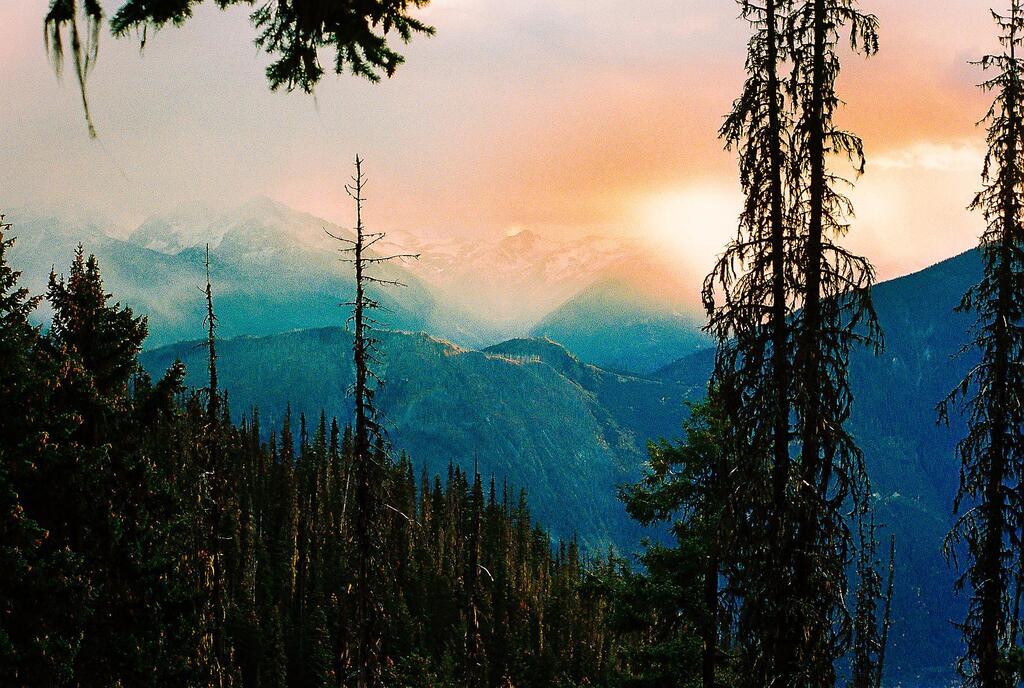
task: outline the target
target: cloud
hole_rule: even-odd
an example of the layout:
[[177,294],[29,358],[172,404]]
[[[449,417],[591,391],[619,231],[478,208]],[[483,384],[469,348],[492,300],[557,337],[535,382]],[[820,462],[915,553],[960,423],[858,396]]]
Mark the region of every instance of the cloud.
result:
[[[143,59],[135,41],[118,41],[104,34],[90,89],[101,141],[87,140],[73,82],[57,83],[42,51],[41,26],[48,0],[0,1],[0,77],[10,95],[0,108],[5,134],[0,140],[0,182],[9,205],[73,201],[119,217],[127,224],[169,204],[199,201],[237,202],[254,194],[272,195],[298,208],[343,221],[349,208],[342,186],[356,151],[366,156],[373,194],[368,210],[377,228],[471,233],[517,226],[563,234],[620,232],[669,240],[688,265],[710,264],[721,229],[726,238],[736,223],[729,199],[739,193],[734,155],[723,151],[716,131],[742,85],[745,44],[749,30],[734,3],[717,0],[652,0],[639,4],[617,0],[435,0],[423,15],[439,32],[402,48],[407,60],[394,78],[374,87],[348,76],[325,78],[314,100],[301,94],[270,94],[262,73],[267,59],[254,46],[246,11],[223,12],[204,2],[187,26],[152,34]],[[977,184],[984,134],[975,127],[990,98],[973,87],[982,74],[966,62],[995,47],[995,30],[978,0],[944,0],[941,13],[930,0],[864,0],[882,21],[882,53],[869,60],[844,54],[839,124],[865,137],[869,168],[855,195],[860,215],[850,238],[891,274],[972,242],[977,221],[963,209]]]
[[976,173],[980,171],[985,152],[984,148],[975,141],[963,141],[959,142],[921,142],[902,148],[890,151],[871,160],[871,166],[889,170],[906,170],[917,169],[922,170],[968,172]]

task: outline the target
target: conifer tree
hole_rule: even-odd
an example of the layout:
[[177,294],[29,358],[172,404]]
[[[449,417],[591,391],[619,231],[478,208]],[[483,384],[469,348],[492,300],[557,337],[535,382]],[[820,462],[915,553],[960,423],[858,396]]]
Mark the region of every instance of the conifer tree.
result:
[[467,685],[474,687],[485,686],[486,668],[483,652],[481,632],[482,610],[481,588],[483,584],[481,577],[485,568],[481,561],[482,518],[484,510],[482,480],[476,465],[474,463],[474,480],[470,495],[469,524],[469,553],[466,571],[466,658],[469,668]]
[[748,674],[753,682],[767,682],[772,674],[772,629],[777,628],[779,616],[787,612],[786,589],[791,585],[781,543],[791,534],[788,521],[793,398],[792,321],[800,287],[797,275],[797,233],[792,222],[792,102],[790,82],[781,73],[790,51],[788,30],[794,6],[790,0],[768,0],[762,3],[739,0],[743,16],[753,28],[747,55],[747,81],[719,134],[727,146],[740,152],[740,182],[746,197],[736,239],[731,242],[704,284],[704,301],[709,317],[708,329],[717,338],[718,348],[712,382],[721,412],[729,417],[730,437],[721,439],[732,447],[733,465],[721,475],[731,483],[722,493],[736,495],[736,521],[723,527],[739,532],[732,541],[744,549],[732,553],[735,590],[746,600],[739,630],[747,645]]
[[984,215],[987,226],[979,241],[984,270],[982,280],[965,294],[958,310],[977,314],[971,347],[980,353],[981,360],[939,407],[941,418],[947,419],[952,403],[962,400],[968,417],[968,434],[957,446],[962,464],[954,511],[960,515],[947,539],[946,552],[956,561],[956,547],[963,542],[969,555],[957,587],[971,589],[967,616],[961,626],[967,650],[959,665],[969,687],[1004,688],[1019,682],[1007,660],[1012,652],[1009,595],[1012,560],[1012,543],[1019,541],[1024,509],[1018,487],[1024,474],[1024,374],[1019,363],[1024,352],[1022,313],[1024,306],[1024,230],[1021,213],[1024,178],[1022,111],[1022,78],[1024,66],[1017,54],[1024,36],[1024,13],[1018,0],[1013,0],[1008,15],[992,12],[1001,32],[1002,53],[983,57],[981,67],[996,72],[981,87],[996,94],[987,116],[989,148],[982,172],[984,187],[970,206]]
[[0,672],[13,686],[56,685],[70,678],[79,646],[80,619],[67,610],[79,608],[87,599],[80,558],[59,546],[55,547],[46,526],[44,504],[32,498],[47,463],[53,459],[53,449],[47,435],[53,434],[49,382],[55,371],[51,360],[43,349],[38,329],[28,319],[40,300],[19,284],[21,274],[8,263],[9,251],[14,244],[10,225],[0,214],[0,405],[4,410],[0,415]]
[[351,255],[345,260],[353,266],[355,281],[355,297],[347,305],[352,308],[354,381],[353,389],[354,407],[353,449],[355,473],[354,555],[358,561],[355,585],[356,608],[355,621],[358,636],[354,666],[357,687],[378,686],[381,682],[383,615],[385,605],[380,597],[387,589],[388,571],[383,555],[379,550],[382,515],[389,498],[386,489],[387,473],[384,465],[388,460],[388,439],[374,398],[382,381],[374,369],[380,363],[379,340],[374,330],[382,325],[374,316],[382,305],[367,292],[371,286],[404,286],[401,282],[372,274],[373,267],[392,261],[416,258],[411,254],[379,255],[372,253],[373,247],[385,237],[383,232],[368,232],[363,221],[364,192],[366,180],[362,170],[362,158],[355,156],[355,174],[345,188],[355,204],[354,240],[327,233],[346,245],[342,252]]
[[80,621],[81,644],[74,666],[75,681],[83,685],[139,684],[181,668],[172,659],[194,653],[194,647],[174,645],[191,642],[189,633],[167,633],[173,627],[167,618],[180,595],[187,595],[188,584],[180,579],[175,557],[167,554],[182,520],[174,518],[176,500],[164,470],[159,439],[173,414],[184,371],[176,365],[155,385],[140,370],[137,357],[146,334],[146,319],[108,299],[95,257],[86,258],[80,246],[66,278],[51,274],[47,297],[53,308],[53,320],[44,343],[59,363],[51,406],[63,416],[51,426],[55,455],[41,467],[38,485],[26,491],[50,534],[51,546],[66,548],[81,560],[89,600],[74,611]]
[[[408,43],[415,34],[433,35],[435,29],[415,17],[410,10],[425,7],[430,0],[283,0],[263,3],[249,16],[257,32],[256,44],[273,59],[265,72],[271,89],[301,90],[310,94],[325,73],[320,54],[326,49],[334,50],[333,71],[340,75],[347,71],[376,83],[384,76],[391,77],[405,58],[389,42],[395,35],[403,43]],[[50,0],[50,8],[45,18],[44,35],[48,52],[59,77],[65,58],[66,42],[70,42],[70,51],[90,136],[96,135],[86,94],[86,80],[97,59],[100,34],[104,17],[103,0]],[[169,25],[180,26],[192,17],[195,9],[204,0],[122,0],[109,23],[115,36],[122,37],[141,31],[141,47],[145,47],[149,30],[157,31]],[[222,10],[234,5],[253,5],[252,0],[215,0]]]
[[229,522],[234,520],[233,501],[227,487],[226,446],[227,438],[217,371],[216,332],[217,320],[214,309],[213,290],[210,273],[210,251],[207,243],[205,259],[206,282],[204,292],[206,307],[205,323],[207,336],[208,382],[204,447],[205,453],[204,470],[200,476],[200,483],[205,501],[203,507],[205,518],[204,528],[206,532],[205,555],[209,560],[210,657],[208,662],[211,683],[218,688],[228,688],[234,684],[234,654],[226,629],[228,606],[226,587],[227,554],[224,547],[231,539],[233,529]]
[[878,49],[877,18],[858,11],[855,0],[805,0],[795,10],[792,33],[793,89],[798,114],[792,148],[795,180],[793,218],[801,229],[798,256],[801,284],[800,309],[795,320],[795,411],[799,449],[796,490],[793,497],[794,529],[786,559],[792,557],[795,596],[790,605],[797,615],[788,629],[795,634],[778,645],[777,668],[782,685],[833,685],[835,661],[849,650],[850,617],[844,602],[848,588],[847,569],[855,544],[849,525],[849,515],[867,508],[868,483],[862,454],[846,427],[852,403],[848,375],[850,349],[859,344],[880,348],[882,339],[869,294],[875,275],[869,261],[844,249],[836,241],[847,233],[854,208],[841,189],[850,182],[829,168],[831,158],[847,156],[858,175],[864,170],[863,145],[858,137],[837,127],[833,118],[840,102],[834,87],[842,66],[836,50],[845,32],[853,49],[872,56]]
[[204,320],[207,330],[208,371],[209,379],[207,411],[209,424],[214,425],[220,421],[220,398],[217,371],[216,335],[217,319],[214,312],[213,299],[213,292],[210,274],[210,257],[209,244],[207,244],[205,259],[206,283],[204,292],[206,304],[206,315]]
[[887,586],[884,591],[874,517],[871,512],[862,512],[857,519],[858,546],[856,567],[857,587],[854,611],[850,687],[855,688],[880,688],[883,679],[885,652],[891,620],[891,608],[895,571],[895,539],[891,543]]
[[[686,675],[700,676],[700,684],[706,688],[731,684],[727,678],[735,666],[735,657],[722,640],[728,636],[726,607],[719,581],[733,573],[725,553],[735,546],[730,525],[734,520],[733,484],[724,476],[734,468],[728,461],[728,423],[714,392],[709,400],[691,407],[691,416],[684,424],[686,442],[674,445],[665,441],[649,446],[649,464],[642,481],[623,490],[621,495],[631,516],[645,526],[668,521],[676,547],[649,546],[641,557],[648,574],[633,577],[633,586],[628,592],[636,619],[649,618],[656,641],[642,645],[634,660],[653,685],[675,675],[682,685],[688,685]],[[701,644],[698,663],[692,651],[694,638],[686,626],[698,627]],[[659,592],[671,586],[674,596]],[[662,664],[659,658],[669,655],[672,659]]]
[[864,168],[860,139],[835,127],[833,116],[839,101],[833,85],[841,67],[836,52],[841,33],[848,30],[853,47],[871,55],[877,50],[876,18],[858,13],[853,0],[779,0],[740,4],[755,30],[748,49],[748,80],[721,132],[727,144],[740,149],[740,178],[746,197],[739,233],[705,283],[704,298],[718,346],[713,382],[731,431],[725,442],[735,464],[731,494],[736,495],[731,587],[742,602],[737,631],[749,669],[744,673],[754,685],[832,685],[835,676],[833,664],[848,648],[850,618],[845,606],[846,569],[854,543],[847,521],[849,514],[864,509],[867,483],[860,452],[844,427],[851,403],[847,374],[849,351],[857,343],[879,344],[880,337],[869,295],[874,273],[867,261],[846,251],[834,241],[846,232],[853,207],[838,189],[845,181],[829,169],[830,155],[848,155],[858,173]]
[[885,666],[886,653],[888,646],[889,635],[892,627],[892,605],[895,585],[896,567],[896,537],[892,534],[890,541],[887,581],[882,614],[881,627],[880,647],[878,648],[877,659],[876,681],[875,688],[882,688]]

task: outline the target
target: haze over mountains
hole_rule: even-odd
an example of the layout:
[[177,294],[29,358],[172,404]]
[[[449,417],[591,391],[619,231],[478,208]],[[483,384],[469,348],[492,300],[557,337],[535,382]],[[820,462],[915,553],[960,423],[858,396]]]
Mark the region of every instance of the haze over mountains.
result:
[[[630,280],[621,269],[638,259],[637,247],[603,240],[548,243],[530,233],[467,244],[417,245],[409,236],[387,248],[424,252],[420,262],[396,267],[392,275],[410,286],[386,297],[394,332],[384,336],[386,386],[380,398],[391,422],[396,447],[409,452],[417,465],[441,471],[450,460],[525,487],[542,520],[560,537],[577,533],[586,544],[635,546],[639,533],[615,498],[615,487],[637,475],[649,439],[678,436],[686,400],[701,397],[713,359],[694,309],[667,294],[656,260]],[[41,292],[51,265],[66,266],[78,242],[99,256],[108,290],[149,316],[152,336],[143,364],[156,373],[179,357],[189,365],[189,384],[203,386],[202,350],[196,347],[202,321],[203,248],[210,241],[221,334],[221,375],[236,416],[258,406],[267,429],[279,424],[287,404],[311,420],[320,413],[348,417],[348,335],[341,327],[350,283],[324,227],[337,234],[346,230],[263,199],[201,221],[188,215],[151,218],[125,238],[110,237],[98,227],[44,218],[18,218],[14,259],[32,291]],[[953,574],[940,554],[957,479],[956,440],[964,434],[962,420],[954,416],[951,428],[937,426],[934,407],[970,366],[971,358],[950,359],[964,340],[969,318],[952,312],[964,290],[979,277],[980,263],[972,251],[913,275],[881,284],[874,294],[887,345],[881,357],[857,351],[850,368],[855,401],[851,425],[867,461],[882,519],[897,538],[898,570],[892,667],[912,685],[937,686],[949,678],[959,639],[951,620],[961,618],[961,602],[951,594]],[[573,257],[559,260],[558,250],[573,250]],[[540,294],[545,284],[558,299]]]
[[[23,270],[30,289],[43,291],[50,268],[66,269],[78,243],[100,259],[108,290],[149,317],[151,347],[192,337],[203,316],[197,288],[205,282],[205,242],[210,241],[213,252],[212,277],[220,286],[222,306],[219,316],[224,335],[265,334],[337,322],[342,316],[337,304],[348,299],[352,291],[349,278],[324,240],[323,226],[339,232],[343,230],[264,201],[256,201],[225,215],[215,217],[200,227],[173,218],[149,220],[126,239],[113,238],[96,226],[84,226],[49,217],[28,217],[19,212],[13,256]],[[403,292],[401,302],[381,297],[394,312],[395,325],[411,329],[432,329],[438,308],[429,292],[416,279],[399,269],[396,275],[411,286]]]
[[[394,444],[434,471],[452,461],[468,469],[477,461],[483,471],[527,487],[540,516],[562,538],[575,533],[588,545],[614,542],[628,549],[635,546],[639,533],[614,498],[615,486],[635,478],[644,460],[644,445],[649,439],[679,436],[686,400],[702,397],[713,358],[711,349],[695,351],[649,375],[619,374],[585,362],[560,345],[546,339],[516,339],[476,352],[420,334],[395,332],[384,337],[386,386],[380,400],[392,423]],[[937,425],[934,407],[971,364],[971,357],[952,359],[964,338],[969,319],[951,312],[963,290],[979,276],[980,262],[972,251],[913,275],[881,284],[874,295],[888,346],[880,357],[861,350],[851,360],[855,403],[851,426],[865,454],[886,539],[891,532],[897,537],[898,570],[891,655],[893,672],[911,685],[936,686],[947,682],[960,637],[951,622],[960,617],[962,601],[952,595],[953,572],[940,554],[957,479],[954,445],[963,432],[962,420],[954,416],[951,428]],[[348,412],[343,390],[353,374],[343,353],[349,336],[338,328],[227,340],[221,344],[221,379],[231,393],[233,412],[241,415],[257,405],[267,425],[279,423],[289,402],[294,413],[314,417],[321,410],[344,417]],[[143,363],[157,373],[179,357],[187,363],[191,385],[204,384],[203,349],[194,341],[146,353]]]
[[[408,286],[378,295],[389,309],[388,324],[398,329],[426,331],[465,346],[480,347],[532,333],[577,333],[576,350],[587,359],[621,369],[649,371],[676,359],[701,340],[699,308],[661,258],[639,243],[596,237],[554,241],[526,231],[505,237],[440,241],[398,231],[375,247],[383,253],[417,253],[420,259],[387,265],[384,275]],[[347,229],[265,198],[256,198],[229,211],[214,212],[193,208],[151,217],[132,231],[113,233],[97,225],[22,212],[17,213],[17,245],[14,254],[34,291],[43,291],[49,270],[67,265],[78,243],[100,258],[109,289],[150,318],[150,347],[197,336],[202,320],[202,305],[194,288],[204,283],[204,249],[209,242],[223,336],[272,334],[298,328],[340,325],[346,316],[337,306],[351,297],[352,282],[338,242],[326,235],[352,236]],[[615,320],[624,308],[641,319],[624,330]],[[649,322],[644,350],[635,350],[635,335]]]

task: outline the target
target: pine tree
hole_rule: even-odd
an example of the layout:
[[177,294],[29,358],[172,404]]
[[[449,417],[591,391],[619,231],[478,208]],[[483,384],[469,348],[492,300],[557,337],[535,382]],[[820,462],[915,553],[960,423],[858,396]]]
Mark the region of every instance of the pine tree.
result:
[[691,416],[684,424],[686,441],[677,445],[664,441],[650,446],[648,467],[642,481],[623,490],[622,497],[631,516],[645,526],[669,521],[675,548],[659,545],[649,546],[640,558],[647,573],[624,577],[629,610],[623,628],[641,629],[648,627],[654,642],[642,643],[632,660],[645,680],[636,685],[662,685],[671,678],[681,685],[699,682],[707,688],[732,684],[730,676],[735,664],[730,648],[723,645],[727,615],[719,580],[733,572],[724,555],[734,546],[730,524],[734,522],[732,484],[724,478],[733,468],[728,462],[729,424],[713,391],[708,401],[691,406]]
[[882,340],[869,294],[875,276],[869,261],[842,248],[836,241],[847,233],[853,205],[838,189],[848,182],[828,167],[831,157],[847,156],[858,175],[865,169],[861,139],[838,128],[833,120],[840,101],[834,87],[841,68],[837,50],[843,32],[848,32],[851,47],[869,56],[878,51],[877,18],[857,11],[855,0],[805,0],[794,10],[792,44],[794,100],[799,111],[792,150],[796,177],[793,216],[801,231],[798,258],[801,286],[800,310],[795,320],[795,412],[800,451],[797,484],[792,500],[794,529],[786,559],[792,558],[794,584],[790,607],[797,615],[786,628],[793,635],[780,642],[776,665],[781,685],[833,685],[835,661],[848,651],[850,616],[843,602],[848,589],[847,568],[855,545],[848,522],[848,514],[867,507],[868,484],[862,454],[846,427],[852,403],[848,377],[849,353],[856,344],[879,348]]
[[81,558],[88,599],[79,609],[82,641],[73,670],[79,684],[137,684],[178,669],[175,662],[160,659],[189,655],[194,649],[173,644],[190,642],[188,634],[168,633],[173,627],[168,617],[188,588],[168,551],[178,539],[175,496],[164,467],[167,447],[158,442],[176,413],[175,400],[182,388],[183,368],[175,365],[156,385],[140,370],[137,357],[146,334],[146,320],[109,299],[102,282],[97,261],[79,247],[67,278],[51,275],[47,297],[53,309],[53,321],[44,343],[59,363],[51,406],[62,415],[52,425],[55,456],[41,468],[39,484],[29,494],[54,544]]
[[722,526],[741,533],[733,541],[744,550],[733,552],[733,588],[745,601],[740,633],[746,640],[747,673],[753,683],[769,683],[774,671],[772,663],[782,640],[775,632],[780,616],[788,613],[787,591],[792,585],[782,543],[792,535],[789,520],[793,399],[793,318],[799,295],[797,231],[792,220],[792,156],[793,118],[791,84],[780,72],[790,55],[789,30],[794,3],[789,0],[768,0],[762,3],[740,0],[743,16],[754,29],[748,45],[746,84],[719,134],[728,147],[740,150],[740,182],[746,197],[736,239],[731,242],[704,284],[704,301],[709,317],[708,328],[719,343],[712,382],[721,412],[729,417],[730,438],[722,438],[733,458],[729,471],[721,474],[732,486],[723,492],[737,495],[736,521]]
[[209,378],[207,412],[210,426],[217,424],[220,419],[220,397],[217,370],[216,335],[217,321],[213,304],[213,291],[210,273],[210,257],[209,244],[207,244],[205,258],[206,283],[205,287],[206,315],[204,321],[207,331],[208,371]]
[[214,309],[213,290],[210,273],[210,252],[207,244],[205,260],[206,280],[205,290],[208,381],[206,413],[203,471],[199,477],[204,502],[202,506],[205,517],[203,527],[205,533],[204,554],[209,560],[209,642],[211,653],[208,662],[209,680],[212,687],[227,688],[234,684],[234,652],[227,634],[228,601],[226,588],[227,564],[226,543],[231,541],[236,515],[228,488],[227,465],[227,435],[217,372],[216,333],[217,321]]
[[853,0],[778,0],[760,4],[741,2],[744,16],[755,28],[748,50],[746,86],[721,132],[727,144],[740,149],[740,180],[747,198],[737,235],[705,283],[704,298],[719,348],[712,382],[731,431],[724,440],[735,467],[729,472],[736,501],[730,586],[741,603],[737,632],[748,667],[743,673],[753,685],[832,685],[835,675],[833,664],[848,648],[850,621],[844,602],[848,585],[846,569],[854,543],[847,520],[849,512],[864,509],[868,483],[860,452],[844,427],[852,404],[847,373],[849,352],[855,344],[879,345],[880,337],[870,299],[873,272],[869,263],[834,242],[846,232],[853,207],[837,189],[844,181],[827,167],[832,154],[848,155],[859,175],[864,166],[860,139],[836,128],[832,119],[839,102],[833,85],[841,67],[835,50],[842,32],[849,30],[852,46],[870,55],[877,51],[876,18],[858,13]]
[[871,512],[862,512],[857,519],[858,546],[856,567],[857,585],[853,623],[851,674],[850,688],[880,688],[883,679],[885,652],[891,620],[891,609],[895,572],[895,539],[891,541],[887,588],[883,591],[883,585],[874,518]]
[[0,415],[0,672],[13,686],[58,685],[70,679],[80,643],[80,616],[68,611],[78,609],[87,601],[80,557],[52,538],[47,529],[45,503],[33,497],[42,493],[42,475],[54,455],[52,420],[57,416],[50,404],[51,379],[56,369],[42,346],[39,330],[28,319],[40,300],[19,285],[20,275],[8,262],[8,253],[15,241],[8,233],[12,227],[0,214],[0,406],[5,410]]
[[[430,0],[290,0],[262,4],[249,16],[257,32],[256,44],[274,59],[265,71],[271,89],[301,90],[310,94],[325,72],[320,53],[332,47],[334,51],[333,70],[338,75],[348,72],[376,83],[384,76],[391,77],[404,60],[389,41],[395,34],[402,43],[408,43],[415,34],[433,35],[435,29],[412,15],[409,9],[426,7]],[[90,137],[96,135],[86,94],[86,80],[97,58],[100,33],[104,17],[103,0],[51,0],[44,31],[48,52],[59,77],[65,58],[65,41],[70,41],[70,49]],[[141,32],[141,46],[145,47],[148,29],[157,31],[169,25],[180,26],[193,16],[194,8],[203,0],[122,0],[110,23],[111,29],[118,38]],[[253,0],[216,0],[222,10],[234,5],[251,5]]]
[[1019,364],[1024,348],[1024,329],[1021,324],[1024,301],[1024,232],[1021,215],[1024,162],[1022,158],[1022,63],[1016,53],[1024,36],[1024,13],[1018,1],[1013,0],[1008,16],[992,13],[1001,31],[1002,53],[981,59],[983,69],[996,71],[981,87],[997,94],[987,115],[989,148],[982,174],[984,188],[975,198],[970,208],[982,212],[988,225],[979,242],[984,268],[983,280],[966,293],[958,310],[976,313],[972,347],[980,353],[981,361],[939,407],[941,417],[947,419],[951,405],[962,399],[968,415],[968,434],[957,446],[962,465],[954,512],[961,514],[947,539],[946,551],[955,561],[957,544],[965,543],[969,559],[957,584],[961,589],[970,584],[971,594],[967,616],[961,627],[966,643],[966,655],[959,664],[969,686],[1000,688],[1018,683],[1006,661],[1012,650],[1009,602],[1010,573],[1013,566],[1011,544],[1019,539],[1024,507],[1017,488],[1024,474],[1024,374]]
[[466,661],[469,668],[467,685],[474,687],[484,686],[487,673],[486,660],[483,654],[481,630],[482,616],[482,576],[484,569],[481,560],[482,519],[484,506],[481,476],[474,464],[474,479],[470,496],[468,529],[469,535],[469,552],[465,577],[466,585]]
[[356,290],[354,300],[346,304],[354,309],[350,320],[353,326],[353,360],[355,369],[353,450],[355,473],[354,556],[358,559],[355,586],[356,607],[355,626],[359,635],[353,669],[356,673],[356,684],[362,688],[379,685],[381,678],[383,613],[386,605],[380,597],[387,588],[388,572],[383,553],[379,551],[382,514],[389,498],[386,489],[386,463],[389,443],[374,399],[381,382],[374,369],[379,363],[379,340],[374,331],[381,323],[373,316],[382,306],[367,292],[370,286],[404,286],[399,281],[372,275],[372,267],[392,261],[416,258],[412,254],[374,255],[371,250],[386,235],[367,231],[363,221],[364,192],[366,180],[362,170],[362,158],[355,156],[355,175],[345,189],[355,203],[354,240],[327,233],[347,246],[342,251],[352,257],[345,259],[353,266]]

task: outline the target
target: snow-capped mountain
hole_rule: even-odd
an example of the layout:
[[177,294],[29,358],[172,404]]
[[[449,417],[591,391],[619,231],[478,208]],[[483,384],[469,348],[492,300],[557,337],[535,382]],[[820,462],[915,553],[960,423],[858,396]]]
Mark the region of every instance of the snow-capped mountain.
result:
[[[658,336],[643,343],[658,364],[679,358],[699,327],[694,298],[687,299],[673,268],[639,242],[607,237],[555,238],[527,230],[496,237],[423,236],[409,230],[392,232],[375,249],[381,253],[416,253],[420,260],[380,265],[381,277],[399,280],[409,286],[378,295],[394,312],[388,324],[405,329],[420,329],[468,346],[484,346],[528,333],[545,320],[551,335],[573,335],[573,343],[601,341],[601,347],[579,351],[585,360],[622,367],[634,359],[625,350],[637,348],[637,332],[654,332],[650,327],[630,333],[594,316],[599,313],[628,313],[636,309],[644,323],[659,322]],[[32,247],[29,268],[42,284],[50,265],[67,266],[77,241],[99,256],[112,291],[150,316],[151,345],[196,336],[195,320],[201,321],[201,305],[196,288],[203,280],[203,255],[209,243],[215,280],[225,312],[219,315],[225,334],[270,334],[287,329],[341,324],[345,319],[337,307],[351,292],[350,266],[340,262],[343,245],[329,235],[352,237],[349,229],[266,198],[256,198],[234,208],[214,212],[198,206],[150,217],[132,231],[105,232],[94,226],[49,219],[13,218]],[[611,280],[617,285],[613,299],[603,298],[612,291],[594,288]],[[586,307],[577,306],[581,294],[587,294]]]
[[[518,336],[534,327],[553,311],[593,285],[613,278],[621,282],[638,282],[637,288],[645,292],[651,291],[644,283],[653,271],[660,276],[670,273],[653,252],[641,243],[621,238],[590,236],[566,239],[546,237],[528,229],[493,239],[417,242],[414,237],[405,237],[406,244],[393,243],[394,248],[419,253],[421,258],[407,268],[432,287],[441,298],[454,302],[505,337]],[[696,313],[695,298],[688,299],[678,279],[660,280],[659,298],[674,310],[683,308]]]
[[[566,239],[543,236],[529,229],[502,236],[471,238],[457,236],[441,238],[421,236],[412,231],[392,231],[377,247],[381,253],[416,253],[420,257],[401,266],[428,285],[440,298],[477,318],[501,334],[522,334],[559,306],[596,283],[614,277],[620,281],[642,281],[656,270],[667,301],[685,302],[678,283],[667,286],[665,276],[671,273],[642,243],[626,239],[591,236]],[[351,231],[326,220],[291,208],[267,198],[259,197],[230,210],[212,213],[203,208],[188,208],[147,219],[127,238],[132,244],[170,255],[209,244],[217,258],[251,263],[336,271],[339,243],[328,235],[351,237]]]
[[[238,209],[206,218],[191,219],[187,211],[149,219],[123,241],[91,225],[77,225],[49,216],[32,216],[25,212],[10,217],[17,242],[12,253],[16,266],[25,273],[25,283],[36,293],[43,292],[51,266],[60,274],[71,263],[77,243],[98,257],[106,288],[123,302],[149,317],[149,347],[198,337],[202,333],[203,309],[200,288],[205,281],[205,244],[211,245],[211,269],[222,336],[271,334],[293,329],[345,324],[347,311],[339,305],[352,299],[351,269],[338,261],[338,243],[325,234],[324,227],[341,236],[346,230],[261,198]],[[377,295],[389,311],[384,319],[397,329],[432,331],[454,340],[476,343],[463,328],[463,318],[438,302],[424,283],[397,264],[380,273],[386,277],[400,280],[409,287]]]
[[169,213],[150,217],[128,236],[128,241],[139,246],[168,255],[175,255],[192,248],[201,248],[208,244],[217,255],[263,263],[268,260],[295,259],[319,267],[334,265],[339,243],[328,235],[352,237],[350,230],[307,213],[297,211],[265,197],[256,197],[241,205],[225,211],[212,212],[202,207],[188,207]]

